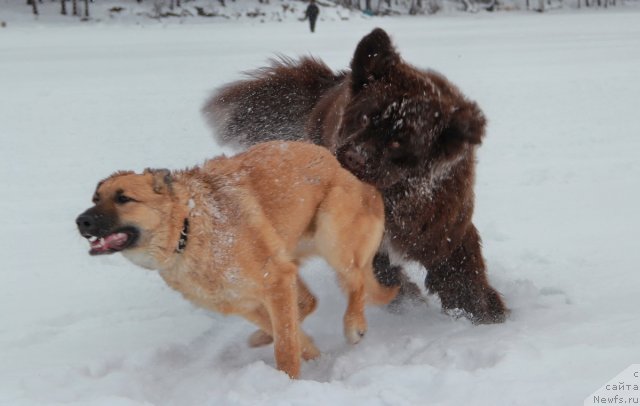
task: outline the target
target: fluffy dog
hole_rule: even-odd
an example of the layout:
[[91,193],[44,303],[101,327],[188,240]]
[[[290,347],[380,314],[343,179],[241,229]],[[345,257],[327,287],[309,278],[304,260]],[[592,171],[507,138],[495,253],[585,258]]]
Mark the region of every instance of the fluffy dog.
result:
[[472,222],[474,203],[475,155],[485,133],[485,117],[476,103],[466,98],[451,82],[437,72],[420,70],[403,61],[384,30],[376,29],[361,40],[354,53],[350,71],[335,73],[321,62],[312,58],[303,58],[298,62],[283,60],[250,74],[248,79],[229,84],[216,92],[206,103],[203,110],[221,143],[233,143],[245,146],[271,139],[305,139],[327,147],[336,154],[341,164],[361,179],[374,185],[383,193],[386,210],[387,243],[375,258],[375,271],[380,281],[389,286],[402,282],[400,268],[390,263],[389,254],[394,252],[404,259],[419,261],[428,271],[425,283],[429,291],[438,293],[444,309],[464,314],[476,323],[503,322],[508,312],[498,292],[489,285],[478,233]]
[[90,241],[92,255],[120,252],[132,262],[145,268],[158,270],[166,283],[199,306],[226,314],[237,314],[256,324],[263,332],[253,335],[253,344],[265,344],[273,337],[277,367],[293,378],[299,377],[300,359],[312,359],[319,354],[313,342],[300,328],[300,322],[315,309],[316,300],[297,274],[299,260],[314,253],[324,257],[335,270],[348,299],[348,306],[344,316],[344,332],[348,342],[357,343],[368,329],[364,314],[365,300],[376,303],[387,303],[395,297],[397,289],[380,285],[373,274],[372,261],[382,237],[384,226],[384,211],[381,197],[375,188],[361,182],[342,167],[326,149],[306,143],[273,142],[260,145],[232,158],[222,157],[208,161],[201,167],[182,171],[146,170],[141,174],[118,172],[99,183],[93,197],[94,205],[77,218],[78,231]]

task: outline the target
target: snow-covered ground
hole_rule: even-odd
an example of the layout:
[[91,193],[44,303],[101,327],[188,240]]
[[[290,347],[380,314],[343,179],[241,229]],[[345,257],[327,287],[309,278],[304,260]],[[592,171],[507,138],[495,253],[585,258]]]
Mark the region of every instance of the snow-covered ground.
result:
[[[630,9],[592,13],[465,15],[415,19],[408,18],[321,22],[315,35],[309,34],[304,23],[245,23],[113,25],[19,24],[0,29],[0,228],[0,404],[156,405],[293,405],[576,405],[627,366],[640,361],[640,261],[638,200],[640,196],[640,12]],[[442,71],[482,106],[491,122],[479,156],[476,221],[482,236],[491,279],[513,310],[511,318],[502,325],[476,326],[441,314],[437,300],[397,316],[375,308],[368,309],[370,332],[358,346],[347,346],[340,331],[344,301],[327,266],[316,259],[302,270],[319,299],[319,310],[304,323],[324,355],[303,365],[302,380],[292,381],[274,368],[272,348],[250,349],[244,344],[253,327],[240,318],[219,316],[190,306],[154,273],[137,268],[118,255],[96,258],[87,256],[88,244],[75,231],[74,217],[89,206],[95,182],[117,169],[182,168],[220,153],[198,111],[210,90],[240,76],[237,72],[258,66],[275,53],[319,56],[336,69],[346,67],[358,40],[376,25],[388,29],[406,60]]]

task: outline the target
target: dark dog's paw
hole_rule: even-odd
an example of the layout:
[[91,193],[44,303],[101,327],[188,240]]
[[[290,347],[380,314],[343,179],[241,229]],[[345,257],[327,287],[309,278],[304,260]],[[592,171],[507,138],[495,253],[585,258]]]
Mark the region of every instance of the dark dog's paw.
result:
[[474,312],[470,318],[474,324],[492,324],[505,322],[511,312],[505,305],[499,293],[490,288],[485,293],[484,297],[481,301],[482,306]]
[[409,280],[407,276],[400,272],[400,290],[394,300],[385,307],[390,312],[396,314],[402,314],[412,307],[423,306],[427,304],[426,298],[423,295],[418,285]]
[[463,295],[459,291],[457,295],[449,296],[440,292],[440,296],[445,313],[455,318],[465,317],[475,324],[488,324],[503,323],[507,318],[510,312],[505,306],[499,293],[489,286],[487,286],[482,289],[474,290]]

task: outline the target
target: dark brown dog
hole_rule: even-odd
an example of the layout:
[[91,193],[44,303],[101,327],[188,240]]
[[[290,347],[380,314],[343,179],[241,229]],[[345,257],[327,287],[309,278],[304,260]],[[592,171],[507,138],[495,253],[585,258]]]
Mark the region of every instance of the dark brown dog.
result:
[[503,322],[508,312],[500,296],[488,283],[478,232],[471,221],[474,207],[475,150],[484,137],[485,117],[475,102],[469,100],[452,84],[440,74],[415,68],[402,60],[384,30],[376,29],[358,43],[349,72],[334,74],[324,63],[306,57],[298,62],[283,60],[253,73],[249,79],[233,83],[219,90],[202,108],[222,143],[235,143],[244,146],[272,139],[307,139],[326,146],[337,155],[340,162],[362,180],[375,184],[384,196],[386,211],[387,245],[377,255],[375,263],[377,277],[387,285],[398,285],[402,279],[399,267],[390,265],[389,254],[391,249],[407,259],[419,261],[428,271],[426,287],[440,296],[443,307],[454,312],[461,311],[475,323]]

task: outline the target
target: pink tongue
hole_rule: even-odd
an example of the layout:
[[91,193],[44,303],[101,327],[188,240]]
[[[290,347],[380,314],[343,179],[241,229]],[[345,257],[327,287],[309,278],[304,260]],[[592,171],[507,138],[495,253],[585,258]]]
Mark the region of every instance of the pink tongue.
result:
[[91,243],[91,248],[96,251],[105,251],[113,249],[117,250],[125,244],[128,238],[127,233],[115,233],[103,238],[97,240]]

